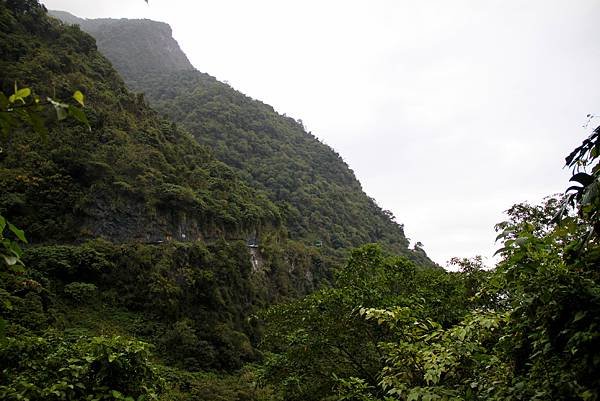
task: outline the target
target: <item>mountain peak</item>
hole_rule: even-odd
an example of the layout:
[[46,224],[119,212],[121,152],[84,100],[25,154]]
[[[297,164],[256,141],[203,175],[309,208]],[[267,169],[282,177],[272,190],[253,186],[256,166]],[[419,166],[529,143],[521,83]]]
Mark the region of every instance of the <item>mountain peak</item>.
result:
[[[80,26],[82,30],[95,37],[100,51],[112,61],[115,67],[126,80],[133,78],[133,75],[193,70],[194,68],[177,42],[172,36],[172,30],[169,24],[146,19],[82,19],[67,12],[51,10],[50,14],[67,24]],[[133,41],[137,44],[134,48],[128,45]]]

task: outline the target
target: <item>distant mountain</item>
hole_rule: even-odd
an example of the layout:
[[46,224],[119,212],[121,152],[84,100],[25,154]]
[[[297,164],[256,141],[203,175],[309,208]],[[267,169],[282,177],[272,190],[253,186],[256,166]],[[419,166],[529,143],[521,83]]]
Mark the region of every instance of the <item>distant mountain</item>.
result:
[[[112,63],[126,81],[133,79],[139,75],[161,72],[186,71],[195,69],[180,48],[177,42],[173,39],[171,27],[165,23],[148,20],[106,19],[83,19],[63,11],[49,11],[49,14],[69,24],[79,25],[85,31],[91,34],[96,40],[98,48]],[[132,35],[136,37],[135,47],[129,46]]]
[[181,51],[164,23],[142,20],[83,20],[54,10],[54,15],[69,23],[77,21],[81,28],[96,37],[99,48],[120,72],[131,89],[144,93],[152,105],[166,116],[186,127],[200,143],[208,145],[219,159],[235,169],[244,179],[255,187],[265,191],[281,211],[290,237],[335,248],[346,248],[369,242],[379,242],[394,252],[406,255],[422,263],[432,264],[422,250],[410,250],[401,224],[395,222],[390,212],[382,210],[364,191],[352,171],[337,153],[305,130],[301,122],[275,112],[272,107],[249,97],[208,75],[192,69]]

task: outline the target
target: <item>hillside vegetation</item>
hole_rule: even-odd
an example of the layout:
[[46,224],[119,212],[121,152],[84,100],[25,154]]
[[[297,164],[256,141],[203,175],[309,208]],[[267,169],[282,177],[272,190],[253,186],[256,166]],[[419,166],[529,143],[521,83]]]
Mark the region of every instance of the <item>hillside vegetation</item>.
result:
[[[421,250],[413,252],[408,250],[408,243],[402,225],[395,222],[392,213],[383,210],[365,194],[352,171],[337,153],[305,130],[301,122],[275,112],[271,106],[250,98],[208,75],[192,69],[188,63],[181,62],[161,68],[167,59],[181,60],[186,57],[171,37],[164,37],[164,24],[146,20],[107,19],[83,20],[63,12],[54,12],[56,16],[70,23],[77,23],[98,40],[99,48],[111,61],[132,90],[144,93],[146,99],[162,114],[180,123],[190,131],[199,142],[210,147],[217,158],[238,172],[243,179],[254,187],[265,191],[280,210],[290,238],[303,240],[308,243],[323,243],[334,248],[345,248],[371,242],[379,242],[391,251],[406,255],[422,263],[431,263]],[[140,51],[145,55],[138,57],[130,57]]]
[[[362,245],[348,251],[346,263],[338,263],[342,249],[313,245],[310,235],[319,235],[319,226],[286,226],[293,221],[282,199],[275,199],[272,188],[246,176],[242,167],[228,167],[176,123],[158,116],[139,95],[131,94],[88,34],[50,18],[36,0],[0,0],[0,184],[0,399],[10,401],[173,401],[196,400],[219,401],[485,401],[523,400],[596,401],[600,399],[600,159],[600,126],[565,158],[574,175],[564,195],[547,198],[541,205],[517,204],[507,211],[507,220],[498,224],[499,264],[488,268],[480,257],[453,260],[456,273],[415,263],[426,255],[407,251],[389,252],[402,241]],[[231,131],[262,121],[274,137],[297,128],[298,140],[315,141],[291,121],[271,113],[255,118],[248,110],[260,113],[266,107],[195,71],[175,74],[205,81],[197,86],[192,99],[210,88],[241,107],[234,112],[223,102],[206,116],[230,109]],[[318,153],[332,165],[331,182],[350,188],[355,178],[331,153]],[[344,237],[351,243],[373,227],[366,227],[355,236]],[[222,115],[213,124],[228,123]],[[264,144],[285,144],[287,139]]]
[[[98,52],[93,38],[76,27],[66,26],[51,18],[36,1],[4,1],[0,3],[0,86],[3,94],[2,113],[17,113],[20,107],[37,107],[33,99],[70,99],[75,88],[85,94],[85,112],[90,127],[71,119],[58,123],[42,113],[49,132],[43,137],[28,126],[10,126],[2,141],[0,157],[0,213],[26,232],[29,243],[22,258],[27,268],[14,277],[2,269],[1,298],[2,315],[11,322],[6,331],[25,342],[43,340],[48,329],[76,335],[114,334],[139,337],[158,345],[156,351],[168,363],[182,367],[232,370],[258,357],[254,348],[257,329],[246,319],[259,308],[276,301],[305,294],[330,279],[337,255],[285,239],[280,210],[263,193],[246,184],[236,172],[215,158],[187,132],[154,112],[139,95],[130,93],[107,59]],[[4,103],[16,87],[35,90],[20,104],[5,107]],[[249,248],[246,241],[260,239],[260,248]]]
[[99,236],[119,241],[136,239],[150,241],[163,240],[168,236],[175,238],[213,237],[225,233],[242,237],[242,233],[280,224],[280,212],[263,194],[246,185],[234,171],[215,159],[207,148],[199,145],[188,133],[158,115],[146,105],[142,97],[129,92],[109,62],[97,52],[94,40],[76,27],[63,27],[55,20],[25,12],[17,18],[4,10],[4,22],[0,44],[2,53],[0,85],[5,93],[10,92],[16,83],[21,87],[32,86],[38,94],[69,99],[74,87],[86,94],[91,129],[70,122],[53,129],[47,140],[40,140],[35,133],[21,132],[10,137],[1,158],[0,183],[4,189],[0,199],[0,209],[19,220],[31,238],[37,241],[77,240]]

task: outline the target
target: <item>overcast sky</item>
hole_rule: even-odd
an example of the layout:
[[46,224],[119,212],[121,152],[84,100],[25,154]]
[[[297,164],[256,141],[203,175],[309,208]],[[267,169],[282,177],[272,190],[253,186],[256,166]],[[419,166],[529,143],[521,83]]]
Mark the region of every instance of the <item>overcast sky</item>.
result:
[[566,188],[568,172],[562,169],[564,156],[589,133],[582,126],[588,113],[600,114],[600,0],[389,0],[301,0],[220,0],[216,1],[150,0],[149,6],[142,0],[43,0],[47,8],[68,11],[80,17],[147,18],[170,23],[175,38],[195,67],[303,122],[308,130],[338,151],[358,176],[366,192],[384,208],[393,211],[413,241],[421,241],[429,255],[442,266],[453,256],[469,257],[480,254],[489,258],[495,250],[493,225],[503,219],[503,212],[513,204],[528,200],[534,202]]

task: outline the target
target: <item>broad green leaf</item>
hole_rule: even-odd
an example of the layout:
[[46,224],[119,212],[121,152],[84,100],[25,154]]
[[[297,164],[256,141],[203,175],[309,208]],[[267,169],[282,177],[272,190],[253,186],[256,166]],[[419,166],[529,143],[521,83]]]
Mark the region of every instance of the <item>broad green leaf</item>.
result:
[[496,255],[506,251],[507,249],[508,248],[504,247],[499,249],[492,255],[495,256],[496,256]]
[[18,274],[22,274],[26,271],[23,265],[18,263],[9,267],[11,271]]
[[68,110],[69,112],[70,117],[71,116],[80,122],[86,124],[91,131],[91,128],[88,120],[87,117],[83,111],[79,108],[73,106],[69,106]]
[[4,240],[3,243],[4,244],[6,249],[13,253],[13,255],[17,256],[19,258],[22,253],[22,251],[16,241]]
[[585,205],[593,203],[594,199],[597,198],[600,192],[600,181],[595,180],[597,181],[595,181],[589,185],[585,192],[581,202],[584,206]]
[[8,108],[9,104],[9,102],[6,96],[1,92],[0,93],[0,109],[2,109],[3,110]]
[[78,90],[74,92],[73,97],[81,106],[84,106],[84,95]]
[[9,230],[20,240],[25,243],[27,243],[27,240],[25,236],[24,231],[19,229],[10,223],[8,223]]
[[584,186],[586,186],[593,182],[593,177],[590,175],[586,173],[578,173],[574,175],[573,175],[569,181],[577,182],[583,185]]
[[60,102],[56,101],[51,98],[48,97],[48,100],[52,105],[55,109],[57,116],[58,121],[61,121],[68,117],[68,110],[69,106]]
[[8,266],[12,266],[16,264],[18,262],[18,258],[16,256],[2,255],[1,255]]
[[48,140],[47,139],[48,131],[42,118],[39,114],[34,112],[35,113],[30,113],[30,121],[31,125],[36,133],[41,136],[44,141]]
[[576,313],[574,318],[573,321],[574,322],[576,322],[584,318],[587,313],[586,311],[580,311]]
[[28,88],[22,88],[24,89],[17,90],[14,94],[9,97],[9,102],[14,103],[17,101],[22,101],[20,102],[25,103],[25,98],[31,95],[31,90]]

